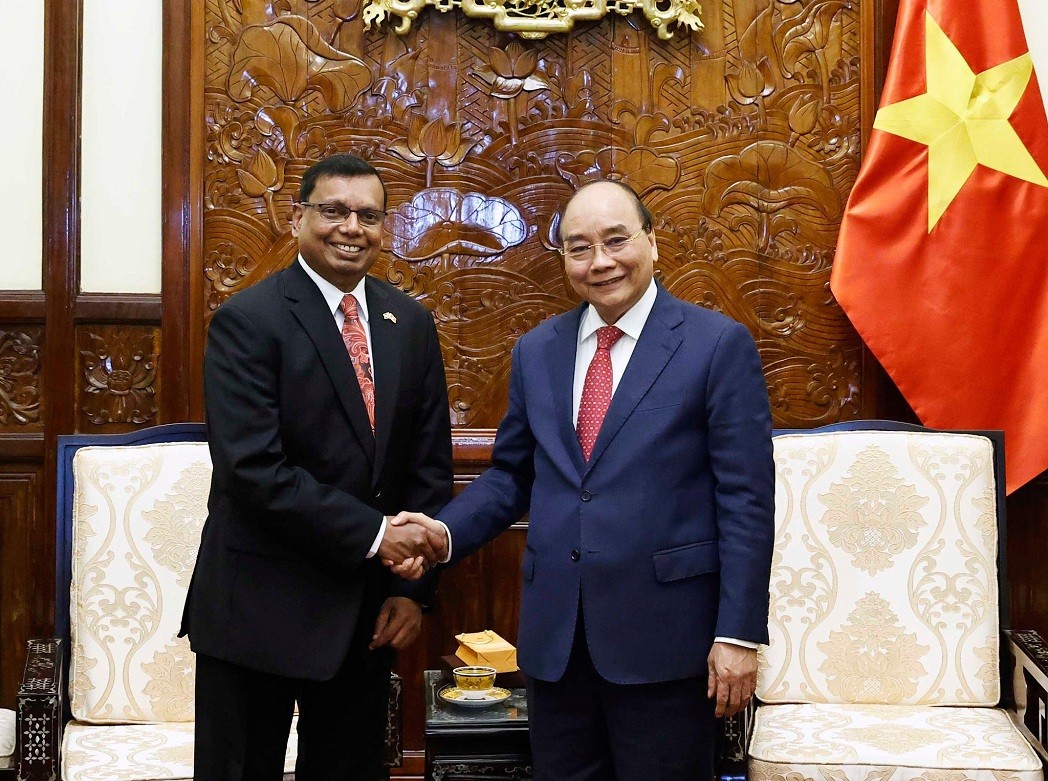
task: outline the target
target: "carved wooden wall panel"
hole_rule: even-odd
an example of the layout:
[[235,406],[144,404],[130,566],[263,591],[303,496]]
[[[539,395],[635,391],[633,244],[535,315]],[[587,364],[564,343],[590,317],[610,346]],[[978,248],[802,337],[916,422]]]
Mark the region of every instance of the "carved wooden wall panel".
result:
[[100,325],[89,324],[77,327],[76,333],[77,429],[84,432],[124,431],[159,423],[157,401],[159,390],[158,362],[160,338],[160,329],[152,326]]
[[41,355],[43,336],[43,326],[16,327],[0,324],[0,432],[17,432],[42,431],[41,412],[41,378],[42,374]]
[[43,513],[40,501],[41,477],[38,469],[21,464],[0,464],[0,703],[4,707],[12,707],[25,658],[25,641],[33,632],[48,631],[39,625],[39,617],[46,614],[46,606],[42,604],[47,589],[37,589],[38,566],[43,563],[34,555],[38,546],[32,544],[32,524]]
[[292,261],[296,249],[287,221],[304,169],[332,151],[357,151],[383,171],[390,192],[389,250],[373,270],[423,301],[436,315],[447,365],[454,421],[459,428],[493,428],[504,412],[510,348],[521,333],[575,303],[555,251],[556,212],[578,184],[598,176],[621,177],[639,190],[657,217],[660,277],[671,292],[726,313],[749,326],[761,349],[777,426],[808,426],[860,416],[863,405],[859,341],[828,293],[827,282],[843,204],[856,174],[860,151],[859,4],[842,0],[709,0],[703,3],[704,32],[662,41],[641,16],[609,18],[542,41],[520,41],[460,14],[425,13],[407,36],[364,28],[358,0],[209,0],[206,5],[206,138],[203,291],[208,312],[231,294]]

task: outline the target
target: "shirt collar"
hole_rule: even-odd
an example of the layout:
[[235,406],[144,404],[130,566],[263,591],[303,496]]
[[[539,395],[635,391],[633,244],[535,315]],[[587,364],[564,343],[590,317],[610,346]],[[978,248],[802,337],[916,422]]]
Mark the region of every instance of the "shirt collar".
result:
[[[345,293],[315,272],[304,260],[299,254],[298,261],[307,274],[317,286],[323,296],[328,308],[332,315],[339,309]],[[365,291],[366,274],[352,291],[348,291],[356,298],[359,315],[366,324],[369,320],[368,309]]]
[[[653,278],[651,283],[642,296],[614,325],[635,341],[639,339],[640,334],[653,307],[657,293],[657,286]],[[580,325],[579,338],[580,343],[593,335],[599,328],[607,325],[591,304],[585,311]]]

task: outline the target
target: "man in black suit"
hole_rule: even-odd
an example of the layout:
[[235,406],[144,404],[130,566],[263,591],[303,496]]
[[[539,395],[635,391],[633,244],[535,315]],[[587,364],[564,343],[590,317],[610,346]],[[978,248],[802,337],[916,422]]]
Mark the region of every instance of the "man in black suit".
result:
[[433,538],[419,525],[390,525],[388,516],[407,507],[434,514],[450,499],[452,484],[450,426],[444,369],[434,324],[429,311],[391,285],[366,275],[381,251],[386,193],[378,171],[357,156],[341,154],[324,159],[305,172],[291,221],[300,257],[286,269],[232,297],[214,313],[209,329],[205,361],[205,396],[209,443],[214,469],[208,512],[182,626],[197,654],[195,772],[197,781],[280,779],[295,702],[299,705],[297,780],[306,781],[385,778],[382,762],[392,651],[411,642],[420,630],[422,607],[432,595],[433,580],[410,583],[393,576],[381,562],[440,557]]

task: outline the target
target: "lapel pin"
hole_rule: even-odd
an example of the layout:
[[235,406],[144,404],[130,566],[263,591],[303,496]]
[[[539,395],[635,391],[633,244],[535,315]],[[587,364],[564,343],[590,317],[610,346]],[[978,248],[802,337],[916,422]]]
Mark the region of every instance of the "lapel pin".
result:
[[386,311],[388,312],[384,312],[383,317],[384,319],[388,320],[394,324],[396,324],[397,320],[393,313]]

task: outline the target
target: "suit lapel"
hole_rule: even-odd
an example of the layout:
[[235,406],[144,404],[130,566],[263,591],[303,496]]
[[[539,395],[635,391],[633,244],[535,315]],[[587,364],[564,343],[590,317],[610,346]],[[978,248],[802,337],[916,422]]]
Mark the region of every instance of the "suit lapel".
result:
[[352,365],[333,318],[320,291],[296,261],[283,274],[285,296],[292,313],[301,325],[314,345],[342,406],[369,462],[374,463],[375,455],[375,444],[363,399]]
[[392,309],[390,298],[386,291],[372,279],[367,278],[365,290],[368,302],[369,324],[373,353],[372,360],[375,376],[375,465],[373,472],[373,482],[377,482],[381,474],[393,423],[393,414],[398,391],[402,357],[396,332],[396,321],[383,316]]
[[673,330],[684,320],[679,302],[659,286],[657,297],[615,393],[598,435],[590,460],[586,464],[584,473],[588,474],[640,401],[657,379],[682,342],[682,338]]
[[574,374],[580,322],[585,308],[583,304],[554,321],[554,336],[546,346],[548,365],[554,403],[557,414],[557,428],[568,454],[578,473],[582,474],[585,464],[583,455],[576,432],[575,423],[572,419]]

